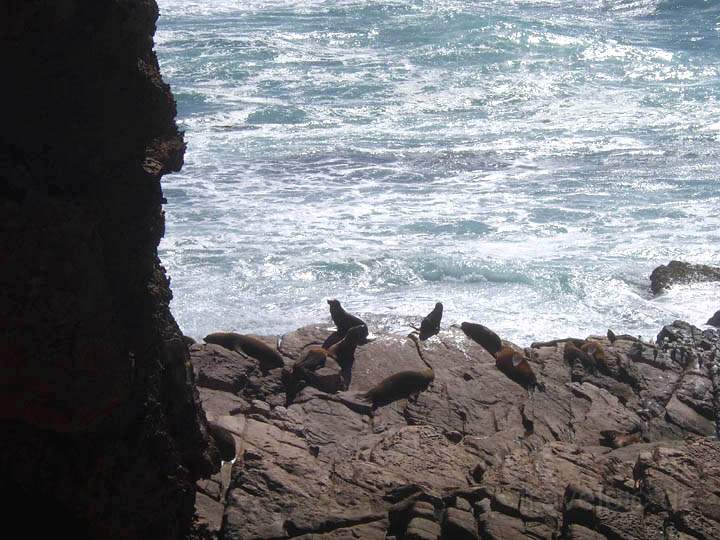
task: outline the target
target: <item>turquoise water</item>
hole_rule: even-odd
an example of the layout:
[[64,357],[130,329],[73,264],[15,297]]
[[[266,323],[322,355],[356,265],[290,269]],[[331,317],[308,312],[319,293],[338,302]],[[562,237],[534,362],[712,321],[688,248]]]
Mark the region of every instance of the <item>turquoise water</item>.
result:
[[445,305],[444,325],[473,319],[518,342],[615,330],[649,337],[677,317],[701,324],[720,307],[720,283],[684,286],[653,299],[648,292],[650,270],[673,259],[720,265],[720,1],[472,1],[468,0],[324,1],[216,1],[161,0],[156,46],[163,74],[177,96],[178,121],[189,144],[183,171],[164,178],[168,230],[159,253],[172,278],[174,314],[185,332],[197,338],[218,329],[275,334],[327,318],[326,298],[336,297],[376,328],[403,331],[441,300]]

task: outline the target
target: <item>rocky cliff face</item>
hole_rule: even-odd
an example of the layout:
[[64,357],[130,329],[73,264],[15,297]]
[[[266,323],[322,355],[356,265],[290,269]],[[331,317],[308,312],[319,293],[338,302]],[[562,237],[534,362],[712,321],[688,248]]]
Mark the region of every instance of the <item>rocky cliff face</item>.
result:
[[[539,343],[515,353],[530,365],[537,383],[498,368],[495,357],[456,327],[423,342],[401,336],[383,335],[355,350],[348,392],[336,392],[339,367],[329,359],[289,400],[282,368],[262,372],[257,361],[241,352],[207,344],[192,345],[191,355],[207,414],[231,432],[236,441],[237,460],[223,465],[222,473],[199,484],[198,510],[221,539],[382,539],[390,537],[400,540],[545,539],[559,538],[581,540],[662,538],[667,539],[720,538],[720,444],[715,437],[720,408],[720,334],[678,321],[662,329],[656,342],[643,342],[632,336],[604,336]],[[358,407],[357,396],[395,372],[423,369],[428,364],[434,368],[435,380],[416,400],[400,398],[373,411]],[[309,347],[321,345],[331,332],[320,326],[301,329],[281,337],[279,349],[289,370]]]
[[212,471],[218,454],[208,440],[204,415],[197,401],[187,350],[167,306],[172,295],[155,250],[164,231],[160,177],[182,165],[184,145],[174,123],[174,101],[160,75],[151,42],[158,11],[153,0],[61,0],[53,2],[5,2],[0,10],[0,64],[3,70],[3,128],[0,135],[0,249],[4,255],[0,270],[0,367],[2,371],[0,399],[0,483],[15,502],[11,510],[18,517],[42,514],[46,519],[32,521],[33,533],[46,527],[54,533],[72,532],[75,537],[178,538],[189,528],[194,498],[193,481]]

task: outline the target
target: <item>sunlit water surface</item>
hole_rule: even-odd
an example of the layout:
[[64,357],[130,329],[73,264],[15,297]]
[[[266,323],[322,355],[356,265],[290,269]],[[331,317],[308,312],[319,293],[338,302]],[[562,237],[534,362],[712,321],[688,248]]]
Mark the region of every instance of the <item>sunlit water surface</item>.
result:
[[445,304],[445,324],[477,320],[517,343],[613,330],[648,337],[678,317],[700,325],[720,307],[720,283],[683,286],[653,299],[648,291],[650,270],[673,259],[720,264],[720,1],[675,1],[281,0],[161,0],[156,46],[164,77],[172,85],[188,146],[183,171],[163,179],[168,228],[159,253],[172,278],[174,313],[184,332],[197,338],[217,329],[278,334],[328,317],[326,298],[336,297],[375,328],[405,331],[440,300]]

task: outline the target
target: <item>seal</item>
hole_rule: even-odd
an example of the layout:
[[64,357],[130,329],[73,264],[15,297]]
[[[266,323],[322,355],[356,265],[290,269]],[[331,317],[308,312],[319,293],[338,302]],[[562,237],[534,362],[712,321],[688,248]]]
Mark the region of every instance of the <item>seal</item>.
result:
[[552,347],[569,342],[573,344],[577,347],[581,347],[585,340],[578,338],[569,337],[540,342],[533,342],[530,346],[531,348],[535,348]]
[[231,433],[227,429],[212,421],[208,421],[208,425],[210,434],[215,442],[217,448],[223,461],[232,461],[236,456],[236,448],[235,441]]
[[328,354],[336,359],[341,365],[351,363],[354,361],[354,354],[357,347],[360,344],[367,329],[363,325],[358,325],[348,330],[344,338],[331,346],[327,350]]
[[641,433],[637,432],[625,433],[613,430],[602,430],[600,433],[603,438],[601,444],[609,446],[615,449],[643,442]]
[[478,323],[464,322],[460,325],[462,330],[467,336],[480,345],[492,355],[496,355],[502,348],[502,343],[500,337],[494,332],[488,328]]
[[259,361],[260,367],[263,371],[285,366],[283,360],[277,351],[255,337],[229,332],[219,332],[210,334],[203,339],[207,343],[216,344],[233,351],[237,352],[241,352]]
[[526,357],[511,347],[507,346],[502,346],[500,350],[495,354],[496,362],[496,367],[510,379],[527,388],[537,386],[537,378]]
[[419,339],[423,341],[439,333],[443,312],[443,305],[441,302],[437,302],[434,308],[421,322],[419,333]]
[[373,409],[393,402],[401,399],[405,399],[418,394],[426,389],[434,381],[434,371],[430,368],[419,371],[402,371],[394,374],[386,378],[374,387],[360,396],[364,401],[372,403]]
[[368,333],[368,328],[364,321],[355,315],[351,315],[341,307],[339,300],[327,300],[328,304],[330,307],[330,315],[340,335],[340,339],[344,338],[348,330],[355,326],[361,326],[365,327],[364,335],[362,337],[363,340],[367,339]]
[[593,359],[596,366],[603,372],[608,373],[610,370],[607,353],[602,345],[596,341],[588,340],[580,347],[580,350],[588,355]]
[[196,343],[195,339],[191,337],[186,335],[182,335],[182,339],[188,348],[192,345],[196,344]]
[[293,365],[292,370],[294,372],[301,370],[310,371],[314,371],[324,366],[329,353],[326,349],[319,347],[312,347],[303,354],[300,360]]
[[359,325],[350,329],[342,340],[334,344],[328,350],[328,355],[334,358],[340,366],[341,370],[341,376],[344,389],[349,388],[352,377],[352,367],[354,363],[354,355],[357,347],[360,343],[365,330],[363,326]]
[[[570,366],[578,366],[578,361],[584,370],[589,373],[594,373],[597,367],[595,359],[583,349],[577,347],[573,342],[567,342],[564,347],[563,354],[563,359],[572,365]],[[583,343],[581,347],[586,346]]]
[[615,333],[610,329],[608,329],[606,335],[610,343],[611,344],[612,344],[616,341],[617,337]]
[[300,359],[294,364],[290,370],[284,369],[281,377],[286,389],[286,403],[291,404],[297,395],[308,382],[307,380],[311,372],[324,367],[328,356],[328,351],[320,347],[312,347],[305,352]]

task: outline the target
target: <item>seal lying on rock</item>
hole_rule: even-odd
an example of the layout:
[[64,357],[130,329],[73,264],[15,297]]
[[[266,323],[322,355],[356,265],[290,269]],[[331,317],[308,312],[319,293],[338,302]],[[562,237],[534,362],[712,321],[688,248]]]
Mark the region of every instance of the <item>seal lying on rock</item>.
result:
[[293,365],[291,369],[284,369],[281,378],[286,388],[286,404],[292,403],[296,396],[307,383],[307,379],[312,372],[325,366],[328,355],[328,351],[320,347],[312,347],[305,352],[300,359]]
[[498,353],[502,347],[502,343],[500,337],[494,332],[488,328],[480,324],[468,322],[462,322],[461,327],[462,331],[469,337],[488,351],[492,356]]
[[419,339],[423,341],[439,333],[443,312],[443,305],[441,302],[437,302],[433,310],[422,320],[419,331]]
[[496,354],[496,367],[512,380],[527,388],[537,386],[537,379],[526,357],[509,346],[503,346]]
[[613,430],[602,430],[600,433],[603,438],[601,443],[616,449],[634,444],[643,442],[642,436],[640,432],[626,433]]
[[231,332],[219,332],[210,334],[203,339],[207,343],[216,344],[230,350],[243,353],[258,360],[260,365],[261,369],[265,371],[274,368],[283,367],[284,363],[282,358],[278,352],[260,340],[251,336],[238,334]]
[[362,400],[372,403],[374,408],[388,404],[401,399],[405,399],[418,394],[426,389],[434,381],[434,371],[430,368],[419,371],[404,371],[396,373],[388,377],[371,389],[359,396]]
[[596,362],[594,357],[582,348],[586,344],[582,344],[580,348],[571,342],[566,342],[563,352],[563,356],[564,360],[573,365],[579,362],[587,373],[595,373],[596,369]]

